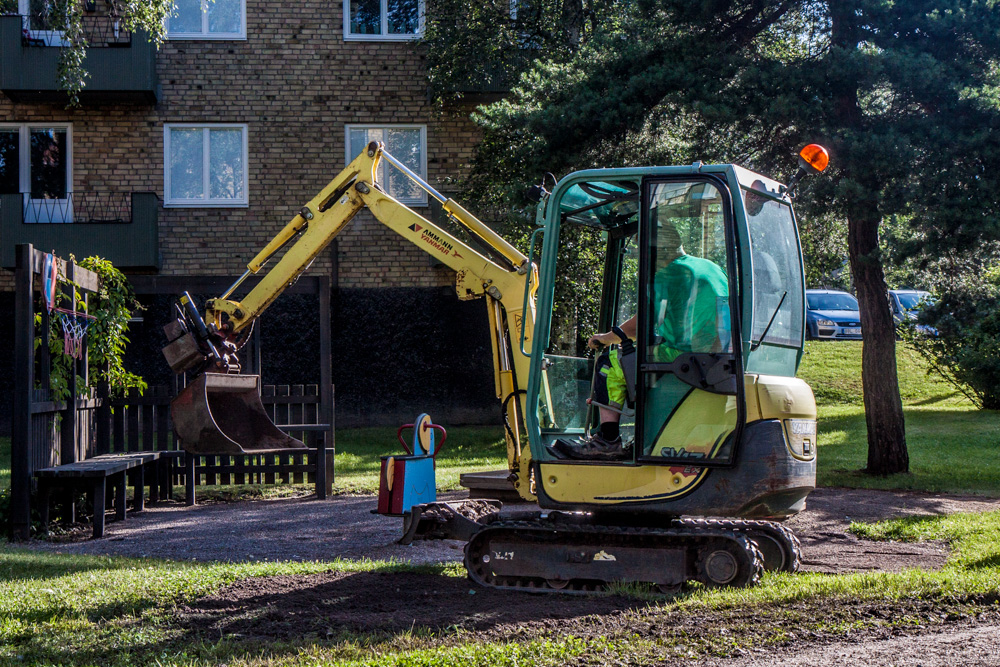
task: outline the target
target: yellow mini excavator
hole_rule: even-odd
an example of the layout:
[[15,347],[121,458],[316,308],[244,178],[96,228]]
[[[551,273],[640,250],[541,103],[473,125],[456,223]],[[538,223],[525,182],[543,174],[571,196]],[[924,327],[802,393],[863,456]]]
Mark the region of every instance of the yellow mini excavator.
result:
[[[523,499],[538,502],[536,511],[499,512],[500,504],[477,501],[416,505],[404,516],[404,539],[465,539],[465,564],[472,580],[489,587],[571,592],[598,590],[613,582],[644,582],[669,592],[694,579],[708,586],[754,585],[764,569],[796,571],[800,557],[798,539],[778,522],[800,511],[815,484],[816,408],[812,390],[795,375],[804,347],[804,273],[791,195],[800,177],[826,168],[827,152],[815,144],[802,149],[799,171],[787,186],[732,164],[588,170],[569,174],[551,188],[534,187],[537,227],[524,254],[373,142],[304,207],[252,261],[230,290],[206,303],[203,317],[187,294],[180,299],[177,320],[165,328],[171,342],[163,351],[175,372],[194,371],[196,377],[172,404],[173,421],[185,449],[196,454],[263,452],[303,447],[271,424],[259,403],[259,377],[239,374],[237,353],[256,319],[364,206],[383,224],[456,271],[457,298],[485,300],[491,333],[496,394],[502,405],[510,481]],[[428,220],[386,194],[376,176],[391,166],[439,201],[457,235]],[[611,410],[625,442],[616,456],[589,456],[587,442]],[[620,346],[597,359],[580,343],[595,330],[619,332]],[[588,276],[567,275],[567,244],[586,249],[597,261]],[[244,298],[233,300],[239,285],[285,248],[284,254]],[[576,293],[571,309],[559,302],[576,289],[596,293],[589,315],[575,322],[565,314],[588,310]],[[614,375],[618,401],[594,390]]]

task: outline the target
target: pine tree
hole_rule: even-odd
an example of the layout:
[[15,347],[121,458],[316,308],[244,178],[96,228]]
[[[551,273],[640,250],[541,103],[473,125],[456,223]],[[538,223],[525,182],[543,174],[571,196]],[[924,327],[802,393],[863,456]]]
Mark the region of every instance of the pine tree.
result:
[[894,323],[889,308],[879,236],[881,221],[895,214],[907,215],[923,232],[927,250],[968,247],[1000,236],[1000,12],[995,3],[970,0],[840,0],[705,0],[639,0],[625,10],[621,21],[596,34],[568,61],[536,64],[508,99],[481,109],[476,118],[486,133],[475,164],[474,182],[486,195],[508,196],[547,171],[564,172],[573,168],[690,160],[737,162],[763,172],[788,177],[796,147],[816,141],[830,148],[832,166],[828,174],[807,183],[799,202],[800,212],[821,211],[847,220],[850,264],[859,298],[864,335],[863,380],[869,449],[867,471],[880,476],[909,470],[896,368]]

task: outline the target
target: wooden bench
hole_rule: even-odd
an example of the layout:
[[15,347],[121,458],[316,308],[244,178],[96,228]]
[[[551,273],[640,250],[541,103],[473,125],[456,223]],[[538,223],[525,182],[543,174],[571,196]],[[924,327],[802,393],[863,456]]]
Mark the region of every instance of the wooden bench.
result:
[[[277,428],[287,433],[294,432],[302,432],[309,433],[311,442],[308,447],[316,456],[316,463],[297,466],[285,464],[279,467],[264,465],[243,466],[235,469],[249,474],[255,472],[290,472],[303,473],[315,471],[315,484],[317,499],[322,500],[327,499],[327,446],[320,434],[330,431],[330,424],[276,424]],[[161,456],[178,459],[183,467],[185,479],[185,502],[189,507],[196,504],[196,461],[200,457],[180,450],[169,451],[160,452]],[[259,456],[258,454],[251,453],[243,455],[228,455],[235,459],[241,456]],[[287,450],[291,453],[300,452],[304,453],[308,450]]]
[[[107,483],[111,478],[115,491],[115,519],[121,521],[126,518],[125,496],[129,475],[134,489],[134,511],[143,511],[146,481],[145,468],[151,464],[159,471],[160,452],[137,452],[128,454],[112,454],[99,456],[75,463],[40,469],[34,473],[38,480],[39,509],[44,530],[48,530],[50,501],[53,488],[59,486],[72,488],[83,486],[86,490],[94,508],[93,525],[93,538],[101,538],[104,533],[107,498]],[[150,500],[154,502],[159,499],[161,474],[150,478]],[[72,521],[72,501],[66,517]]]

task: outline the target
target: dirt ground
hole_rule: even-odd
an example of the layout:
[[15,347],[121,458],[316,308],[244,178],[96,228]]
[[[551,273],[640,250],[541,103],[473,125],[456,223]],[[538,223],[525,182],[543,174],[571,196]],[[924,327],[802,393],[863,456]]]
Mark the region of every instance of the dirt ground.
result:
[[[460,578],[411,573],[328,573],[296,577],[284,576],[239,581],[178,611],[178,623],[193,633],[254,639],[332,638],[343,632],[358,631],[390,635],[420,625],[441,631],[462,627],[464,640],[495,641],[546,636],[556,630],[585,637],[623,634],[656,637],[682,637],[693,645],[756,626],[764,636],[786,628],[789,610],[733,610],[708,616],[650,611],[646,602],[634,598],[545,595],[483,590]],[[328,560],[334,558],[391,558],[419,563],[462,560],[460,542],[423,542],[408,546],[394,544],[400,532],[400,520],[373,515],[374,497],[337,496],[327,501],[299,498],[186,507],[176,503],[162,503],[121,523],[110,523],[105,539],[33,543],[39,548],[63,552],[205,560]],[[811,633],[796,636],[761,654],[740,649],[710,665],[825,665],[837,659],[876,665],[1000,664],[1000,611],[988,603],[957,601],[948,610],[920,601],[905,601],[890,607],[840,600],[822,609],[822,615],[860,628],[848,638]],[[846,532],[850,522],[910,515],[929,515],[998,509],[1000,502],[982,498],[822,488],[810,496],[807,510],[786,523],[803,541],[803,570],[828,573],[941,567],[948,554],[947,546],[940,543],[901,544],[863,541]],[[887,629],[878,621],[904,615],[916,621]],[[814,620],[816,609],[801,608],[802,619]],[[642,610],[641,625],[635,625],[637,610]]]
[[[726,657],[698,661],[713,667],[807,665],[821,667],[847,660],[844,664],[940,667],[956,665],[1000,665],[1000,615],[994,598],[942,606],[914,599],[891,604],[836,600],[819,610],[805,602],[780,609],[741,608],[711,612],[667,611],[635,598],[533,594],[478,589],[459,578],[411,573],[330,573],[296,577],[283,576],[243,581],[176,611],[179,626],[199,636],[265,641],[332,639],[360,631],[387,638],[412,630],[415,625],[432,628],[445,643],[507,642],[549,638],[555,633],[589,639],[600,638],[653,641],[670,646],[667,662],[682,661],[700,648],[732,653]],[[821,615],[826,623],[850,625],[847,635],[805,629]],[[621,664],[602,654],[582,657],[580,665]],[[730,637],[744,646],[769,646],[750,649],[726,646]],[[906,617],[910,623],[888,626],[885,621]]]

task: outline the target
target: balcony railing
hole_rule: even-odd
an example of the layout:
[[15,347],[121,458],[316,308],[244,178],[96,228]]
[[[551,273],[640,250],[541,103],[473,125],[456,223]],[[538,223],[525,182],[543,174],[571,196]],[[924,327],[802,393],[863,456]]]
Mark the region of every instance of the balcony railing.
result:
[[[85,15],[81,19],[83,34],[89,48],[126,47],[131,45],[132,33],[124,29],[122,20],[118,17],[108,15],[98,16]],[[62,28],[56,17],[50,11],[43,11],[22,16],[22,40],[26,46],[63,46]]]
[[[133,34],[123,28],[120,19],[112,16],[84,16],[83,27],[88,46],[83,66],[89,76],[79,97],[81,104],[128,103],[155,104],[159,95],[159,86],[155,66],[156,50],[143,33]],[[59,82],[58,67],[60,48],[67,44],[62,30],[50,14],[0,16],[0,89],[15,102],[65,102],[67,97]]]
[[93,255],[104,257],[120,268],[158,271],[160,264],[158,241],[158,215],[160,204],[156,194],[145,192],[110,192],[88,191],[79,193],[68,193],[62,198],[35,197],[28,193],[0,194],[0,264],[7,269],[14,266],[14,247],[21,243],[31,243],[35,246],[65,256],[72,253],[79,259]]

